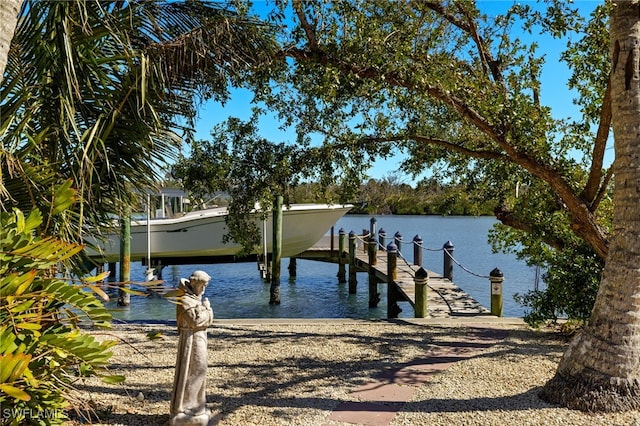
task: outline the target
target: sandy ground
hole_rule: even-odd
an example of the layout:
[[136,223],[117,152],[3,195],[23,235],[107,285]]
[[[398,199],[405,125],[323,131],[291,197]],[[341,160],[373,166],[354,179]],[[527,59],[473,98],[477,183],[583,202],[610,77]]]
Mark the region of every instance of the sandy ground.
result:
[[[477,327],[508,329],[508,337],[459,361],[420,384],[413,397],[400,408],[389,425],[605,425],[640,426],[640,412],[594,415],[551,406],[537,398],[537,391],[553,374],[567,342],[555,332],[529,330],[519,320],[493,321],[462,319],[453,321],[317,320],[268,321],[217,320],[209,332],[209,362],[207,390],[207,404],[215,414],[215,423],[222,425],[345,425],[328,418],[338,405],[347,401],[359,401],[353,390],[369,383],[382,372],[395,370],[444,348],[463,347],[470,333]],[[92,417],[92,424],[159,425],[167,423],[176,359],[177,329],[170,325],[116,325],[113,330],[94,333],[101,339],[114,339],[120,342],[115,348],[110,372],[127,376],[126,383],[111,385],[94,378],[76,383],[84,400],[90,400],[100,418]],[[148,340],[147,333],[160,334],[157,340]]]

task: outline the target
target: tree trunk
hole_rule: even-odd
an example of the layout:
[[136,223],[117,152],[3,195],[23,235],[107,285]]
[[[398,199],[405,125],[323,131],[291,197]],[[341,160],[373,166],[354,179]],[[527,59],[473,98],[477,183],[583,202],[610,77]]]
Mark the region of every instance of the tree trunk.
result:
[[560,363],[555,376],[543,388],[541,397],[551,402],[586,411],[619,411],[640,409],[640,210],[640,104],[640,1],[616,1],[614,14],[611,19],[612,97],[613,123],[616,152],[613,233],[600,288],[588,325],[571,343]]
[[3,0],[0,3],[0,83],[2,82],[6,65],[8,58],[8,54],[12,38],[17,24],[18,16],[22,4],[22,0]]

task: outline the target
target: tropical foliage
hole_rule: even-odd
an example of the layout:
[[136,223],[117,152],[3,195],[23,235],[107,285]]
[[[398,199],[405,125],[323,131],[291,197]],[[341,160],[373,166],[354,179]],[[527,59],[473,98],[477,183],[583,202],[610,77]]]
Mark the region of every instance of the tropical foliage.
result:
[[[583,16],[573,4],[554,0],[537,6],[530,3],[502,4],[495,13],[485,13],[472,1],[411,1],[399,3],[382,0],[354,0],[337,2],[285,2],[272,17],[284,41],[281,54],[287,67],[267,84],[257,84],[256,96],[298,131],[299,138],[315,135],[330,156],[360,172],[378,158],[402,151],[408,156],[403,168],[410,173],[431,173],[447,185],[471,188],[485,199],[499,201],[494,213],[502,224],[493,235],[496,248],[517,251],[524,260],[555,271],[560,251],[606,259],[612,208],[611,195],[613,170],[605,162],[611,126],[607,21],[611,4],[598,5],[590,16]],[[544,38],[566,40],[567,48],[560,58],[572,72],[567,85],[580,93],[574,101],[582,113],[575,117],[560,117],[543,103],[546,88],[541,78],[546,59],[538,41]],[[339,181],[345,176],[341,167],[323,167],[331,176],[327,181]],[[601,269],[589,268],[597,281]],[[546,311],[562,313],[563,308]],[[574,288],[585,286],[576,282]]]
[[76,215],[58,223],[55,231],[65,238],[80,242],[87,223],[95,224],[124,211],[135,202],[136,192],[153,188],[165,163],[175,157],[193,125],[198,99],[226,100],[229,84],[239,85],[255,63],[263,59],[270,50],[270,41],[263,36],[264,26],[216,4],[196,2],[167,2],[24,1],[11,49],[2,86],[0,128],[0,201],[5,211],[17,207],[26,212],[38,206],[47,219],[47,209],[41,207],[53,187],[70,178],[79,192]]
[[[109,376],[103,368],[111,355],[108,349],[114,342],[97,342],[94,337],[81,331],[80,326],[109,327],[111,316],[94,294],[107,297],[95,283],[105,276],[73,281],[60,275],[59,270],[83,249],[81,245],[66,242],[54,237],[38,237],[38,231],[43,224],[43,217],[36,208],[26,216],[15,208],[13,212],[0,212],[0,362],[0,401],[3,424],[58,424],[63,422],[73,405],[72,384],[82,377],[93,374],[103,375],[106,380],[119,381],[121,377]],[[68,191],[63,192],[52,205],[54,214],[64,213],[72,200]]]

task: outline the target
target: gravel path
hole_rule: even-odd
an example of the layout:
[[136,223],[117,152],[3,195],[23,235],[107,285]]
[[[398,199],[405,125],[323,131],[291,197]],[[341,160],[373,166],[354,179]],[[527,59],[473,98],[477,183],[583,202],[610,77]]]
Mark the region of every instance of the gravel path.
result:
[[[216,321],[209,333],[208,405],[215,412],[218,425],[347,425],[328,418],[340,403],[359,400],[353,390],[369,383],[382,372],[396,370],[441,349],[463,345],[470,329],[459,321],[442,325],[424,321],[372,321],[366,320],[278,322]],[[412,398],[400,408],[390,425],[605,425],[640,426],[640,411],[603,415],[592,415],[551,406],[537,398],[537,391],[553,374],[567,343],[553,333],[527,330],[524,326],[494,322],[486,326],[509,329],[508,337],[496,344],[455,363],[420,386]],[[116,325],[112,331],[95,333],[101,339],[117,339],[122,342],[115,347],[110,369],[113,374],[123,374],[128,378],[124,384],[110,385],[93,378],[77,384],[83,398],[91,400],[102,420],[93,419],[92,424],[161,425],[167,423],[176,355],[177,335],[175,326],[157,325]],[[146,336],[149,332],[161,334],[159,339],[149,340]]]

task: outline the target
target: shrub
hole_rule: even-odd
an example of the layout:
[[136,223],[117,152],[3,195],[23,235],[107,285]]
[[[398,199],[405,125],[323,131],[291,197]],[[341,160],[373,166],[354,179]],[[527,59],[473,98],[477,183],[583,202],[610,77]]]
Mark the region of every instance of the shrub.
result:
[[94,283],[102,277],[78,280],[63,279],[57,272],[58,268],[82,250],[82,245],[68,243],[54,237],[38,237],[36,231],[42,222],[42,214],[34,209],[26,218],[20,210],[0,213],[0,407],[0,420],[2,424],[62,424],[74,404],[71,391],[74,383],[81,377],[94,374],[101,375],[108,381],[121,381],[123,377],[106,375],[104,367],[111,354],[108,350],[115,342],[99,342],[81,330],[81,325],[109,327],[111,316],[94,294],[106,295]]

